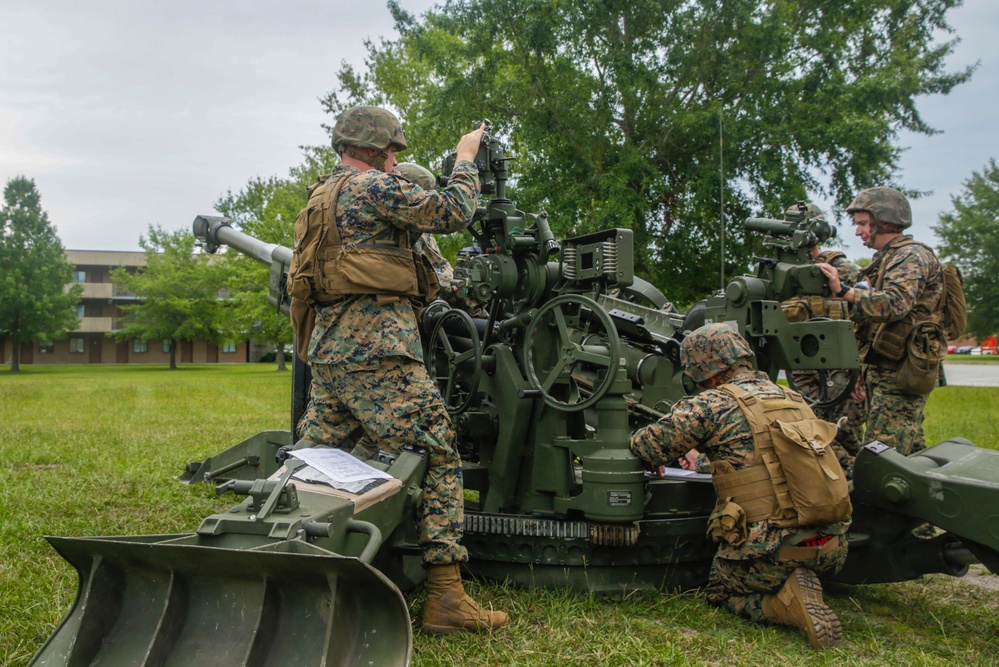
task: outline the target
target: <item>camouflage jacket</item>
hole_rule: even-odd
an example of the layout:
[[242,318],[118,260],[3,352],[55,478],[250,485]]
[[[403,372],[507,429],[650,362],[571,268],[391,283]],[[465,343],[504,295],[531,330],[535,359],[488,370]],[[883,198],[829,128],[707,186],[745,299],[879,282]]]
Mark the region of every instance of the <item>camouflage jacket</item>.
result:
[[[869,288],[855,288],[856,297],[851,310],[851,319],[861,325],[872,325],[900,320],[913,310],[928,317],[936,311],[944,289],[941,267],[937,259],[929,249],[917,244],[896,248],[900,241],[912,237],[900,236],[893,239],[876,253],[870,266],[862,274],[870,283]],[[871,326],[858,326],[858,342],[863,356],[870,343],[875,327]]]
[[[438,191],[424,191],[401,177],[375,170],[361,171],[349,166],[338,166],[333,172],[332,179],[345,170],[353,172],[338,197],[337,225],[344,245],[392,239],[399,229],[412,233],[413,237],[425,233],[449,233],[465,228],[478,203],[479,189],[477,170],[472,162],[459,161],[447,186]],[[419,361],[423,359],[416,316],[412,303],[406,300],[385,300],[373,295],[354,295],[330,305],[317,308],[316,326],[309,344],[309,362],[330,364],[359,363],[389,356],[403,356]]]
[[[726,460],[737,470],[751,466],[754,460],[754,444],[750,426],[734,397],[720,389],[708,389],[694,396],[685,397],[676,403],[670,413],[658,421],[635,432],[631,437],[630,446],[633,453],[653,465],[669,465],[692,449],[697,449],[711,461]],[[747,524],[747,541],[737,548],[723,542],[719,546],[718,555],[723,558],[739,560],[755,558],[774,553],[783,542],[796,543],[799,529],[776,527],[768,519]],[[762,399],[783,398],[785,393],[763,373],[755,371],[738,375],[730,381]],[[849,521],[804,529],[808,535],[819,533],[835,535],[844,534],[849,526]]]

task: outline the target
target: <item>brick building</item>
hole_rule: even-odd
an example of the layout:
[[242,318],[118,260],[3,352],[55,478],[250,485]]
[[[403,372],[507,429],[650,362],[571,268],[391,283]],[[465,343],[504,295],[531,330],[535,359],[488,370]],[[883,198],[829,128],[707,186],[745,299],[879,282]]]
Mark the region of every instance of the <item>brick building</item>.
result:
[[[145,265],[145,253],[120,251],[66,250],[67,260],[74,265],[74,280],[83,285],[82,298],[76,309],[81,324],[65,338],[47,343],[21,343],[20,364],[141,363],[169,363],[169,345],[168,341],[132,339],[120,343],[107,334],[120,327],[119,320],[123,314],[118,305],[136,302],[137,296],[126,292],[112,281],[110,272],[119,266],[134,269]],[[246,342],[235,341],[221,346],[203,341],[180,341],[177,352],[177,363],[242,363],[248,361],[248,346]],[[5,364],[11,363],[12,341],[0,339],[0,360]]]

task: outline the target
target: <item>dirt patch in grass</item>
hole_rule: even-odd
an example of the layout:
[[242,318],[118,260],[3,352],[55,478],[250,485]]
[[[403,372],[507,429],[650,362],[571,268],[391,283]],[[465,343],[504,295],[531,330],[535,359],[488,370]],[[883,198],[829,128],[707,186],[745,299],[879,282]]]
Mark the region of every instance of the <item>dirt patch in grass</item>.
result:
[[33,472],[38,471],[49,471],[58,470],[64,467],[64,464],[56,463],[46,463],[42,464],[22,464],[16,467],[20,470],[24,470]]

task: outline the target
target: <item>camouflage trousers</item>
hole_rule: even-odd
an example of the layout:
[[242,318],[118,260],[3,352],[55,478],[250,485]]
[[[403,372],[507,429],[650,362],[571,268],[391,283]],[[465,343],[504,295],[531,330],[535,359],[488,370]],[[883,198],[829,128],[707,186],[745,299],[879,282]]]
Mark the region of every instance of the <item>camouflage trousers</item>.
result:
[[379,449],[393,453],[399,452],[404,445],[415,445],[428,449],[429,467],[422,486],[423,498],[418,513],[419,539],[425,566],[467,561],[467,552],[460,542],[463,531],[463,490],[460,459],[454,446],[454,431],[438,390],[422,363],[403,357],[387,357],[362,363],[340,365],[314,364],[310,403],[299,424],[300,436],[320,444],[348,449],[354,446],[359,430]]
[[705,599],[709,604],[721,607],[735,614],[759,623],[767,623],[763,613],[762,602],[765,595],[778,592],[792,571],[798,567],[805,567],[817,573],[838,570],[846,560],[847,548],[846,536],[842,535],[840,545],[814,560],[780,560],[776,554],[741,560],[721,558],[716,555],[712,563],[709,579],[705,592]]
[[902,392],[897,388],[895,371],[881,368],[875,365],[863,365],[862,373],[866,395],[867,422],[866,429],[866,442],[878,440],[906,455],[925,449],[925,439],[922,425],[924,418],[924,409],[928,396],[913,396]]

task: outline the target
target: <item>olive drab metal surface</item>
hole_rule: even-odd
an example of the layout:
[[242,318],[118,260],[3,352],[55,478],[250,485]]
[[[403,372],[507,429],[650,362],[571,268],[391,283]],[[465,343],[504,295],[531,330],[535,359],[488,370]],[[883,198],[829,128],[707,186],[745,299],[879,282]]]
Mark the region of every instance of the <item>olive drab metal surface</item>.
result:
[[[617,593],[634,589],[686,590],[705,584],[715,546],[704,533],[716,497],[708,475],[655,477],[629,450],[630,433],[666,414],[678,399],[698,390],[680,363],[683,337],[706,322],[728,322],[741,335],[756,367],[775,379],[780,371],[856,369],[860,362],[849,321],[786,321],[780,302],[800,295],[827,295],[824,279],[809,254],[833,232],[821,217],[795,220],[748,219],[747,230],[763,234],[771,256],[687,313],[679,312],[656,288],[634,275],[632,231],[612,229],[559,241],[551,231],[546,213],[526,213],[506,196],[508,158],[501,142],[487,134],[476,159],[486,203],[477,210],[469,227],[476,245],[462,252],[444,296],[421,311],[425,360],[455,423],[466,491],[464,538],[471,573],[521,584]],[[419,482],[427,465],[417,450],[372,462],[399,482],[397,491],[366,505],[317,492],[279,467],[308,395],[308,368],[295,364],[290,430],[263,433],[187,467],[183,480],[213,484],[246,497],[229,511],[206,518],[196,532],[187,535],[73,539],[52,537],[53,546],[80,572],[80,593],[69,615],[34,661],[36,665],[105,664],[187,664],[404,665],[410,661],[411,637],[406,605],[400,593],[423,581],[413,517],[420,504]],[[854,583],[905,580],[933,571],[959,575],[976,559],[999,572],[999,454],[953,439],[909,457],[871,445],[856,459],[849,559],[838,580]],[[271,265],[271,304],[287,313],[284,275],[292,252],[240,234],[226,219],[198,216],[193,231],[209,251],[224,245]],[[941,527],[942,534],[927,540],[913,537],[912,528],[927,520]]]

